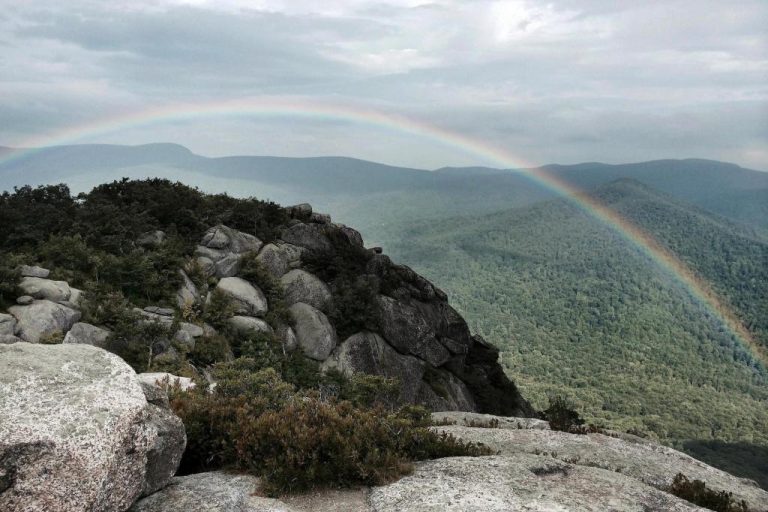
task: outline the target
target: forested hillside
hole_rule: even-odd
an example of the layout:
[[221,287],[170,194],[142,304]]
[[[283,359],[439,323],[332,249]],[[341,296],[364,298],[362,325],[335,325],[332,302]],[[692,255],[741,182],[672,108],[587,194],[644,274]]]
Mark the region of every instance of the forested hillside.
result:
[[[537,405],[545,404],[547,395],[566,394],[583,407],[588,419],[622,428],[636,428],[673,444],[692,439],[768,443],[767,371],[689,295],[688,291],[621,237],[566,201],[559,200],[476,218],[458,218],[412,225],[399,243],[393,240],[390,248],[398,257],[441,284],[475,329],[505,349],[503,362],[518,378],[523,389]],[[659,237],[729,298],[750,326],[762,337],[766,303],[768,245],[736,226],[665,198],[634,182],[622,181],[600,189],[597,196]]]

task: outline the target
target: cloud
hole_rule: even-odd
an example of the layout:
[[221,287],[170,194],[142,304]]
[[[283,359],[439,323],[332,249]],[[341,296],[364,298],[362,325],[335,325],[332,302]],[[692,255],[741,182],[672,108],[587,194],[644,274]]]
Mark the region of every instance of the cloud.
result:
[[[10,72],[0,74],[0,145],[18,143],[38,135],[123,113],[180,102],[209,102],[265,95],[355,105],[404,115],[503,146],[533,162],[620,161],[668,157],[716,157],[768,169],[764,148],[768,113],[768,5],[762,0],[743,0],[738,7],[715,0],[624,1],[570,0],[472,0],[324,0],[117,0],[112,2],[40,0],[33,2],[9,2],[0,15],[0,67]],[[146,142],[169,138],[203,152],[220,155],[224,151],[244,153],[319,154],[326,151],[402,164],[432,167],[472,162],[473,157],[425,140],[401,150],[406,139],[362,126],[331,126],[322,121],[216,120],[106,134],[100,140]],[[214,124],[217,137],[204,136]]]

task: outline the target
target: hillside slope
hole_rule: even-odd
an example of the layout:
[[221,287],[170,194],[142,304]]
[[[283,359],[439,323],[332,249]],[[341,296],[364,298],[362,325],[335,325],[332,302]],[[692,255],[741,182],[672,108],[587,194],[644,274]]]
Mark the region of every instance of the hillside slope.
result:
[[[767,372],[678,283],[615,233],[566,201],[559,200],[485,216],[419,223],[404,231],[402,242],[390,244],[393,254],[430,278],[437,279],[476,330],[504,349],[503,362],[535,404],[541,406],[549,393],[566,393],[583,405],[590,420],[653,433],[658,438],[674,443],[692,439],[768,443]],[[764,341],[763,321],[766,301],[768,245],[731,223],[659,195],[639,183],[623,180],[600,189],[595,195],[660,238],[726,294]]]

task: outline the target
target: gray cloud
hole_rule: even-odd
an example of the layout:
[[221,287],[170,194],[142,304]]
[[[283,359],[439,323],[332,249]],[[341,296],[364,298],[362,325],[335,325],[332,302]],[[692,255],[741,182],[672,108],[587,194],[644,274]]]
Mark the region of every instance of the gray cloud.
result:
[[[768,34],[768,7],[763,0],[745,0],[736,5],[715,0],[621,1],[576,0],[536,1],[443,0],[427,3],[405,0],[375,1],[329,0],[321,4],[310,0],[208,1],[145,0],[101,2],[87,0],[19,2],[1,0],[0,47],[0,145],[18,144],[40,135],[123,113],[179,102],[209,102],[265,95],[363,107],[407,116],[495,144],[530,162],[623,161],[672,157],[718,158],[768,170]],[[430,167],[476,163],[477,157],[428,140],[419,140],[365,126],[324,120],[216,119],[151,126],[98,136],[93,140],[134,143],[171,139],[202,153],[344,154],[399,164]]]

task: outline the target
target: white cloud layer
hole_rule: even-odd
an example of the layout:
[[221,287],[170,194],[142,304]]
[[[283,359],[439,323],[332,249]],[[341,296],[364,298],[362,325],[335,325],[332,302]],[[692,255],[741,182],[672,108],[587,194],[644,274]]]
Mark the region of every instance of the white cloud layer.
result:
[[[262,96],[279,96],[312,102],[356,105],[402,115],[502,147],[528,162],[626,161],[670,157],[697,157],[721,159],[768,170],[768,6],[764,0],[694,0],[636,1],[558,0],[543,2],[524,0],[365,1],[361,0],[119,0],[108,2],[85,0],[0,1],[0,145],[17,145],[113,116],[178,103],[206,103]],[[430,167],[479,163],[478,158],[435,142],[356,123],[334,124],[322,119],[230,118],[213,116],[182,123],[154,123],[121,132],[94,132],[80,142],[103,141],[134,143],[167,140],[184,144],[203,154],[246,153],[296,155],[341,154],[405,165]]]

